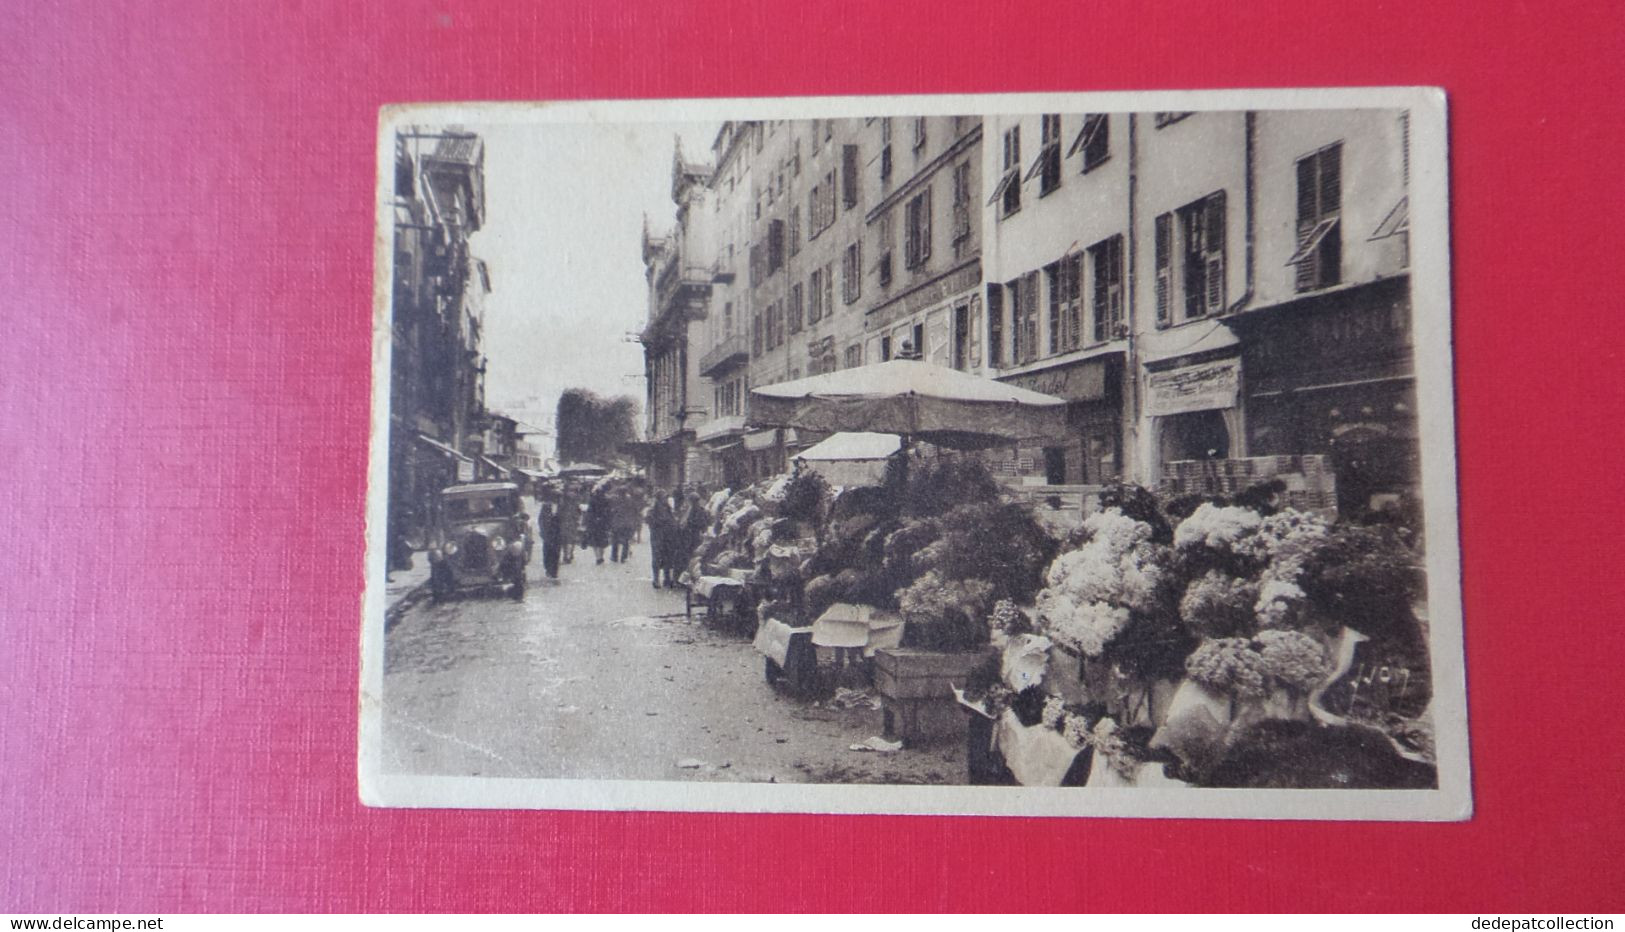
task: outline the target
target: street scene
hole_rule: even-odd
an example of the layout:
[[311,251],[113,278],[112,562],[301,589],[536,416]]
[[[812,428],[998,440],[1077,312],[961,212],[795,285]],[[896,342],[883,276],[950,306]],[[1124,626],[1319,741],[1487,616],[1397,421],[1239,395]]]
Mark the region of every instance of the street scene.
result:
[[849,746],[881,733],[879,703],[851,689],[822,702],[801,700],[770,687],[763,677],[763,659],[746,640],[684,617],[684,595],[648,584],[648,543],[638,542],[627,564],[579,562],[551,583],[536,563],[523,601],[493,596],[444,605],[425,600],[407,609],[389,629],[386,766],[398,771],[471,776],[794,782],[952,783],[964,768],[962,744],[919,755],[852,752]]
[[414,776],[783,784],[1415,790],[1440,787],[1434,708],[1435,661],[1414,313],[1410,232],[1412,111],[1400,109],[1053,112],[668,122],[409,125],[397,130],[388,205],[393,224],[387,558],[378,767]]

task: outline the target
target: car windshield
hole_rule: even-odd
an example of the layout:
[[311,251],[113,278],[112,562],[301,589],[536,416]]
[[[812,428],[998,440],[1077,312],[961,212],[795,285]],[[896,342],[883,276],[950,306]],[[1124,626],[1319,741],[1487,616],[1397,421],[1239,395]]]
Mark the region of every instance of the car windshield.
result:
[[516,510],[513,496],[509,494],[497,494],[484,496],[465,496],[448,498],[445,503],[447,517],[453,520],[467,520],[511,516]]

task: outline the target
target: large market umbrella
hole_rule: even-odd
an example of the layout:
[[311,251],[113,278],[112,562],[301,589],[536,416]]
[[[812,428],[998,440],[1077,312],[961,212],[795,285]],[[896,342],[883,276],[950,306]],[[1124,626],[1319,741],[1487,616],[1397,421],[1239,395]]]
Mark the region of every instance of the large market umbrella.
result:
[[753,425],[765,427],[791,427],[810,430],[890,433],[955,449],[985,449],[1029,437],[1062,435],[1065,431],[1066,400],[916,360],[891,360],[752,389],[747,420]]

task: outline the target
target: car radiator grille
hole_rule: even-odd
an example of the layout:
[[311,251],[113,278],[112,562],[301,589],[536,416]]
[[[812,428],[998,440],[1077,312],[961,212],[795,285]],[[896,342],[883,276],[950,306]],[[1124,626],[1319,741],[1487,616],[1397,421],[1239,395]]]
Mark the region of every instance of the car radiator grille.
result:
[[490,549],[488,541],[483,535],[476,533],[470,533],[464,539],[461,546],[460,556],[462,565],[465,569],[477,571],[484,571],[488,569],[490,560]]

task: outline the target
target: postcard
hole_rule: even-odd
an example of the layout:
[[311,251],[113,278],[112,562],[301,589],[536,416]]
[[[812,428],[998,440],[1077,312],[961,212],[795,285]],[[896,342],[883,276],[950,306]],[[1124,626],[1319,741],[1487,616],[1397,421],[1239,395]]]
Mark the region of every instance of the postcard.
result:
[[385,107],[379,123],[374,370],[358,763],[361,798],[377,806],[1363,820],[1463,820],[1471,815],[1453,413],[1445,100],[1436,88],[1346,89],[405,105]]

